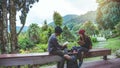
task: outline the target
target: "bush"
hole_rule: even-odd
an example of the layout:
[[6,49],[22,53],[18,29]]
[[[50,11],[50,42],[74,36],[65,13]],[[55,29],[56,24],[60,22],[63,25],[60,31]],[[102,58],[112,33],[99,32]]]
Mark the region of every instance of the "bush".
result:
[[120,58],[120,49],[115,52],[115,53],[118,58]]
[[29,49],[30,49],[36,45],[33,43],[33,42],[26,38],[22,38],[24,39],[20,39],[18,43],[19,44],[19,48],[24,50]]
[[91,41],[94,42],[98,42],[96,37],[91,37]]

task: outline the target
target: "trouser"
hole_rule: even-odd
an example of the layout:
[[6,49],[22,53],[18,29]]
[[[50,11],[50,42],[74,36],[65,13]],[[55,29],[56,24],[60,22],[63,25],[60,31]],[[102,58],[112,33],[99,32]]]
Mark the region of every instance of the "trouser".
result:
[[65,59],[63,57],[62,60],[57,63],[57,68],[64,68]]
[[50,53],[54,55],[58,55],[63,58],[62,59],[62,60],[57,63],[57,68],[64,68],[65,58],[63,57],[65,53],[61,50],[55,50],[57,51],[53,51]]
[[84,47],[79,47],[78,50],[78,60],[79,58],[78,68],[80,68],[83,62],[84,53],[85,55],[88,51],[88,49]]

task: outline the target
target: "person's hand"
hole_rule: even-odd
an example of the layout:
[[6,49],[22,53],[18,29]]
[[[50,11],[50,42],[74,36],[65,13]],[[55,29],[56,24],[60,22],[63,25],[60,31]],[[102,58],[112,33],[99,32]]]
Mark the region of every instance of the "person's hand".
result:
[[76,54],[79,53],[75,50],[73,50],[73,54]]
[[79,40],[77,43],[80,45],[84,45],[86,43],[83,41]]
[[92,47],[93,46],[89,45],[89,49],[92,49]]

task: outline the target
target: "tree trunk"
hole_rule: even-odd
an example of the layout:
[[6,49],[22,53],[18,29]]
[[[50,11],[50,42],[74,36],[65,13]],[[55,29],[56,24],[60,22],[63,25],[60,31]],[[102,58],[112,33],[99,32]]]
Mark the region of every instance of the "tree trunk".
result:
[[3,43],[4,41],[3,45],[4,49],[3,47],[4,50],[3,53],[8,53],[7,49],[8,51],[8,27],[7,14],[7,0],[3,0],[2,6],[3,10]]
[[11,49],[11,53],[17,53],[18,51],[18,43],[16,42],[18,42],[17,38],[16,27],[16,7],[14,6],[16,6],[14,1],[16,0],[10,0],[10,18],[9,16],[10,20],[10,37]]
[[2,53],[4,51],[3,48],[3,17],[1,16],[3,16],[2,12],[2,8],[0,4],[0,52]]

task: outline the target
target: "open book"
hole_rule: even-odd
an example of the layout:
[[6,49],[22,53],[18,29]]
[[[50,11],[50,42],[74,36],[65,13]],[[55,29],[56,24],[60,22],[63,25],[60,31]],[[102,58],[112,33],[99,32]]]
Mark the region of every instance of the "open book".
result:
[[64,43],[62,44],[65,45],[69,44],[69,42],[67,41]]

